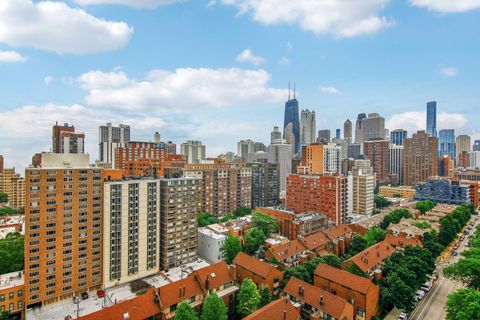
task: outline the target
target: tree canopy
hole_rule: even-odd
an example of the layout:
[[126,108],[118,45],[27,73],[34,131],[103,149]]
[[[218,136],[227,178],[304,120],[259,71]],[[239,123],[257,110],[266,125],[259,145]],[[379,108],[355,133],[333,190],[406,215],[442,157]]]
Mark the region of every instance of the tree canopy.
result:
[[433,201],[429,200],[425,200],[423,201],[418,201],[416,204],[416,209],[420,211],[422,215],[429,211],[433,209],[436,205]]
[[352,256],[353,256],[364,250],[368,247],[368,242],[363,236],[356,234],[352,239],[349,251],[349,255]]
[[480,319],[480,292],[474,289],[464,288],[456,291],[448,296],[448,300],[446,306],[447,316],[447,320],[465,320]]
[[0,203],[7,203],[8,201],[8,195],[6,193],[0,192]]
[[3,216],[14,215],[18,213],[19,212],[15,209],[10,207],[2,207],[4,208],[0,208],[0,217]]
[[205,300],[202,309],[202,313],[201,320],[227,320],[227,308],[224,303],[222,299],[215,293],[210,293]]
[[242,217],[251,214],[251,208],[244,206],[239,206],[235,211],[234,215],[237,217]]
[[377,194],[374,198],[374,200],[376,208],[382,209],[391,205],[391,201],[390,201],[386,198],[382,196],[378,195]]
[[261,228],[255,227],[254,227],[247,230],[245,236],[245,249],[246,253],[251,254],[255,253],[259,248],[265,242],[266,238],[265,234],[264,233]]
[[219,219],[211,214],[211,213],[206,212],[202,212],[198,215],[197,220],[198,218],[198,226],[200,227],[204,227],[209,225],[218,223],[219,221]]
[[5,238],[0,240],[0,274],[3,274],[23,270],[24,266],[24,236],[17,232],[7,234]]
[[231,235],[228,235],[225,240],[221,248],[221,250],[223,253],[227,264],[231,264],[238,253],[242,251],[242,246],[240,241],[239,238]]
[[374,227],[370,229],[369,229],[364,236],[364,237],[367,242],[367,247],[369,247],[375,244],[384,240],[386,236],[386,231],[378,227]]
[[264,306],[268,304],[272,301],[272,295],[268,286],[262,286],[259,290],[260,298],[258,306],[258,308],[262,308]]
[[175,313],[174,320],[196,320],[198,319],[194,309],[187,303],[185,302],[181,302],[178,306]]
[[440,227],[439,240],[442,245],[446,246],[450,244],[455,238],[457,234],[467,223],[470,219],[472,214],[474,214],[475,210],[473,205],[461,205],[456,208],[452,213],[445,216],[440,219]]
[[242,282],[240,290],[238,296],[238,301],[237,310],[239,314],[242,318],[249,315],[258,309],[260,301],[260,296],[255,283],[251,279],[247,279]]
[[252,216],[253,226],[262,230],[264,234],[267,238],[273,233],[278,231],[278,222],[273,218],[265,214],[263,214],[255,212]]
[[395,224],[399,223],[402,218],[412,218],[413,216],[411,212],[407,209],[402,208],[404,209],[398,209],[394,210],[385,216],[381,225],[381,228],[386,229],[387,229],[390,224]]

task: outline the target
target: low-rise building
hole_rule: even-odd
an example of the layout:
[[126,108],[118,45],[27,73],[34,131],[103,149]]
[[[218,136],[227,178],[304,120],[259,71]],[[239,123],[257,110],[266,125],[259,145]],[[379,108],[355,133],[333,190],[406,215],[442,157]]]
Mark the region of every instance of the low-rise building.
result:
[[199,244],[198,242],[199,252],[199,256],[213,263],[223,259],[223,253],[221,249],[226,238],[226,235],[205,227],[201,228],[198,228],[198,236]]
[[23,271],[19,271],[0,275],[0,314],[4,312],[8,312],[9,314],[23,318],[21,315],[23,311],[24,307],[24,278]]
[[431,179],[423,183],[417,184],[415,188],[416,192],[415,201],[430,200],[436,203],[456,204],[457,205],[471,203],[470,194],[471,185],[463,185],[457,180]]
[[407,186],[393,186],[389,185],[387,186],[380,186],[379,188],[379,192],[380,196],[387,198],[393,198],[397,197],[410,200],[414,198],[416,194],[415,188],[414,188]]
[[322,231],[330,240],[332,244],[328,251],[338,256],[343,256],[350,247],[351,241],[354,235],[354,231],[347,225],[342,224]]
[[357,320],[371,320],[377,313],[380,289],[371,280],[353,274],[349,272],[332,267],[326,264],[319,264],[314,273],[314,285],[322,289],[340,297],[351,303],[354,307],[354,313]]
[[309,284],[294,277],[292,277],[287,284],[284,290],[284,292],[287,298],[294,302],[294,306],[300,306],[301,310],[301,319],[309,319],[314,320],[321,319],[344,320],[354,320],[354,309],[352,305],[344,299],[318,287]]
[[289,267],[295,266],[301,264],[305,263],[309,258],[309,250],[300,240],[296,239],[284,244],[282,244],[274,247],[268,248],[265,253],[265,258],[275,263],[279,263],[279,268],[283,270]]
[[275,319],[290,320],[296,320],[300,319],[300,306],[294,306],[292,302],[288,298],[282,297],[276,300],[275,300],[251,314],[242,320],[265,320],[269,319],[271,320]]
[[318,232],[316,233],[311,235],[304,238],[299,238],[299,239],[304,245],[307,249],[315,253],[320,256],[324,256],[324,255],[328,254],[328,252],[333,246],[333,244],[329,238],[322,232]]
[[359,269],[366,274],[372,278],[376,270],[382,270],[383,261],[395,252],[395,248],[391,245],[383,241],[366,249],[342,263],[342,269],[346,270],[353,264]]
[[271,292],[277,294],[279,293],[279,285],[283,278],[283,273],[268,263],[257,259],[244,253],[239,253],[233,261],[234,269],[234,278],[240,283],[247,278],[256,283],[258,287],[264,286],[268,286]]

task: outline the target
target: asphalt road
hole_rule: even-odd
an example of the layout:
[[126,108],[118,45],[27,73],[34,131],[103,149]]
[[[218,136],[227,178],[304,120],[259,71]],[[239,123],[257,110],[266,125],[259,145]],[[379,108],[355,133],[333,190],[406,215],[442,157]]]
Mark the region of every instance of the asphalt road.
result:
[[[458,255],[454,257],[450,256],[451,246],[446,252],[442,261],[437,264],[437,270],[439,277],[433,287],[417,306],[408,319],[417,320],[444,320],[446,316],[445,307],[449,294],[464,286],[462,283],[445,278],[442,273],[443,266],[456,262],[461,258],[460,253],[466,249],[465,245],[468,240],[468,236],[462,241],[458,249]],[[474,231],[479,223],[478,219],[473,229]]]

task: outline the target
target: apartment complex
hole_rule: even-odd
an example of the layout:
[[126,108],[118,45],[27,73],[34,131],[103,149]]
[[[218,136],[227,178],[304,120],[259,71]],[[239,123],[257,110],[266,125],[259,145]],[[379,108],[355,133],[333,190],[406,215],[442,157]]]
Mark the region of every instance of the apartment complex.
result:
[[302,147],[302,165],[308,168],[310,174],[314,174],[335,173],[341,171],[342,151],[342,147],[332,143],[327,144],[315,144]]
[[370,160],[371,165],[375,174],[377,184],[386,181],[389,177],[389,163],[390,157],[389,140],[371,140],[369,141],[365,141],[363,145],[364,154],[366,159]]
[[167,270],[194,261],[197,257],[198,245],[197,214],[199,211],[199,206],[198,202],[201,192],[201,183],[197,178],[187,177],[182,178],[160,179],[160,270]]
[[23,271],[19,271],[0,275],[0,314],[7,311],[10,315],[22,318],[22,314],[24,306],[24,276]]
[[198,211],[209,212],[217,216],[223,216],[228,213],[233,213],[238,207],[243,206],[251,207],[252,203],[252,168],[246,167],[237,168],[227,164],[187,164],[183,170],[184,177],[192,177],[200,179],[200,200],[201,206],[198,207]]
[[470,197],[471,193],[470,190],[471,186],[464,184],[457,180],[438,180],[430,179],[423,183],[420,183],[415,186],[416,193],[415,200],[419,201],[426,200],[430,200],[436,203],[455,204],[455,205],[466,204],[473,202]]
[[15,168],[3,168],[3,171],[0,172],[0,192],[7,194],[9,206],[14,207],[25,207],[25,179],[15,172]]
[[278,164],[267,163],[263,162],[256,162],[248,165],[252,170],[252,207],[276,206],[279,202],[280,182],[279,175]]
[[57,123],[53,126],[52,133],[52,151],[55,153],[78,154],[84,154],[84,145],[85,133],[75,133],[75,126],[69,126],[67,122],[63,125],[59,125]]
[[292,174],[287,177],[287,186],[285,202],[287,207],[297,213],[306,212],[308,211],[326,214],[330,220],[337,224],[344,223],[347,215],[347,178],[339,175],[325,175],[321,176]]
[[379,195],[388,198],[392,198],[396,197],[405,199],[410,200],[414,198],[416,193],[415,188],[407,186],[399,186],[397,187],[389,185],[387,186],[380,186],[379,189]]
[[163,143],[131,141],[126,146],[122,147],[115,148],[115,157],[114,155],[115,164],[114,168],[126,171],[129,163],[132,163],[142,161],[152,162],[165,161],[167,157],[166,156],[165,144]]
[[201,163],[206,157],[206,150],[205,145],[203,145],[201,141],[192,140],[188,140],[187,142],[181,144],[180,148],[181,152],[180,152],[185,158],[189,164],[196,163]]
[[102,287],[102,250],[103,170],[89,165],[89,156],[82,154],[66,154],[44,153],[41,159],[41,167],[31,167],[26,169],[25,242],[25,288],[27,308],[37,305],[47,304],[72,297],[84,292]]
[[104,163],[107,167],[111,167],[115,162],[114,155],[115,157],[115,149],[120,147],[125,148],[130,141],[130,126],[121,124],[118,127],[112,126],[111,122],[106,124],[108,125],[99,127],[99,160]]
[[[280,185],[280,192],[284,192],[286,189],[286,176],[292,172],[292,160],[294,149],[292,145],[288,144],[283,140],[276,140],[268,146],[267,150],[269,163],[278,164],[279,177]],[[272,136],[277,133],[272,132]]]
[[430,177],[438,175],[438,138],[429,135],[423,131],[419,131],[413,135],[412,138],[408,138],[404,139],[404,185],[412,186],[419,182],[424,181]]

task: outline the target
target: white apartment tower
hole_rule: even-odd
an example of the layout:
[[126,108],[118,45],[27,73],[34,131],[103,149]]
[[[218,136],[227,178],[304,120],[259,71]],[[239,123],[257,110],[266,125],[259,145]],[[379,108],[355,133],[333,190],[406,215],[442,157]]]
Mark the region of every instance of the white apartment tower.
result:
[[124,148],[130,141],[130,126],[121,124],[117,127],[112,126],[112,123],[107,123],[107,126],[99,126],[99,160],[104,163],[108,167],[112,167],[115,162],[115,149],[120,147]]
[[315,111],[310,111],[307,109],[301,111],[300,124],[300,144],[310,144],[316,142],[316,126]]

